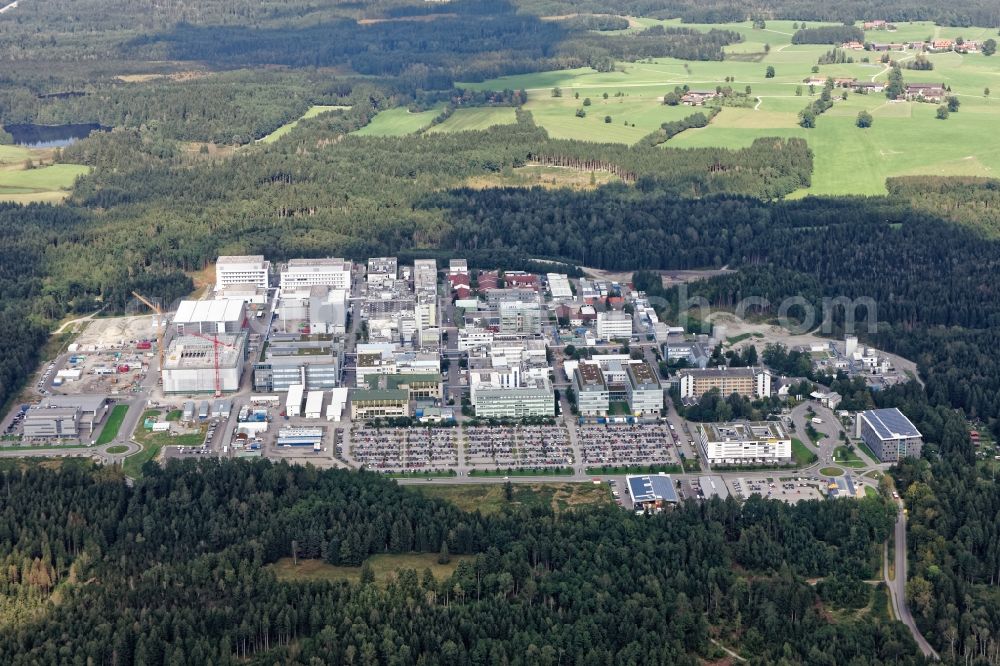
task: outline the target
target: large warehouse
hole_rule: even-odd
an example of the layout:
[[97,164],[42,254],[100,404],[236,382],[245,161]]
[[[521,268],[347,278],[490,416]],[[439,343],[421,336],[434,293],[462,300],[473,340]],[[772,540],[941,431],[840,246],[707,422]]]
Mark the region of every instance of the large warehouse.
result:
[[[214,393],[216,389],[215,382],[215,353],[212,341],[192,336],[181,336],[172,341],[166,353],[162,373],[163,391],[168,394],[185,394]],[[220,343],[217,347],[220,387],[222,392],[235,392],[239,390],[246,353],[246,339],[244,335],[221,334],[217,336]]]
[[195,334],[214,335],[218,333],[236,334],[243,329],[247,319],[246,306],[242,300],[232,299],[219,299],[215,300],[185,300],[180,303],[173,319],[176,335]]

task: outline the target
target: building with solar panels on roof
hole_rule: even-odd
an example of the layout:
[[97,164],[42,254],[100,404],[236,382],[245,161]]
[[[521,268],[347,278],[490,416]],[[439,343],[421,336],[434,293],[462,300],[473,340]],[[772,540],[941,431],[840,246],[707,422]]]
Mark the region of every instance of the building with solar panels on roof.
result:
[[633,508],[639,511],[648,509],[653,510],[660,510],[666,506],[678,503],[679,499],[673,480],[669,475],[659,474],[661,475],[641,475],[627,476],[626,480],[629,493],[632,498]]
[[882,462],[896,462],[906,457],[919,457],[922,449],[922,435],[907,417],[896,408],[863,411],[857,417],[857,434]]

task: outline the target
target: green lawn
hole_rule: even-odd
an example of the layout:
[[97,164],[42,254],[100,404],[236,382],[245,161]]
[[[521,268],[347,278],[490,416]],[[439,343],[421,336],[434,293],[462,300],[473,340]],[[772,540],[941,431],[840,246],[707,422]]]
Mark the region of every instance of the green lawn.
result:
[[667,465],[662,465],[611,466],[591,467],[586,468],[587,475],[607,475],[636,474],[657,473],[661,472],[673,474],[678,474],[684,471],[680,465]]
[[[426,569],[430,569],[436,580],[443,580],[451,576],[462,560],[471,560],[472,556],[452,555],[448,564],[438,564],[438,553],[409,553],[407,554],[384,554],[371,556],[365,562],[372,570],[377,583],[384,584],[388,582],[389,577],[395,575],[402,569],[413,569],[421,577]],[[297,567],[291,558],[283,558],[268,566],[279,580],[292,582],[299,581],[360,582],[361,567],[333,566],[321,560],[311,560],[299,559]]]
[[844,470],[838,467],[834,467],[825,467],[820,470],[820,474],[826,476],[832,477],[841,476],[844,474]]
[[436,108],[421,112],[411,113],[406,107],[399,107],[380,112],[365,126],[352,133],[361,136],[401,136],[418,132],[430,126],[434,118],[440,114],[443,107]]
[[118,454],[126,452],[128,449],[128,447],[124,445],[116,445],[107,448],[106,452],[109,454]]
[[179,421],[183,414],[183,410],[170,410],[165,417],[165,421]]
[[98,446],[106,445],[116,438],[123,421],[129,409],[129,405],[116,405],[108,417],[106,422],[96,442]]
[[270,143],[277,140],[289,132],[302,120],[312,118],[330,111],[348,109],[348,106],[326,105],[314,105],[307,110],[301,117],[297,119],[285,124],[263,138],[258,140],[263,143]]
[[589,483],[563,483],[553,482],[533,484],[511,484],[512,498],[507,500],[503,484],[479,484],[447,485],[443,484],[413,485],[404,486],[409,490],[431,497],[442,499],[454,504],[464,511],[478,511],[485,515],[500,512],[504,506],[549,506],[556,512],[579,506],[600,505],[608,505],[613,504],[608,486]]
[[865,493],[866,497],[879,497],[879,492],[870,486],[864,486]]
[[[742,92],[747,85],[760,100],[759,109],[725,108],[708,127],[684,132],[662,145],[666,147],[744,147],[760,136],[805,137],[814,152],[815,167],[811,187],[795,195],[884,194],[886,177],[906,175],[954,175],[993,176],[1000,171],[1000,143],[981,139],[993,135],[1000,124],[1000,99],[984,99],[983,90],[988,87],[1000,98],[1000,58],[973,54],[930,54],[934,71],[903,70],[906,82],[946,82],[963,106],[945,122],[935,118],[937,104],[890,103],[883,94],[862,95],[851,92],[818,119],[816,129],[806,130],[797,126],[797,113],[811,101],[804,81],[829,45],[791,45],[791,21],[768,21],[767,30],[755,30],[747,23],[712,26],[694,24],[687,27],[703,30],[714,28],[739,30],[747,42],[726,48],[729,53],[762,52],[765,42],[772,50],[760,60],[688,61],[663,57],[650,62],[620,63],[618,72],[603,72],[582,68],[509,76],[460,86],[480,89],[525,88],[529,94],[525,108],[552,137],[631,144],[664,122],[693,113],[690,107],[664,107],[659,101],[663,94],[681,84],[696,89],[713,89],[732,76],[731,87]],[[871,31],[866,38],[876,41],[901,41],[931,36],[976,39],[995,32],[984,28],[939,28],[927,23],[899,24],[897,33]],[[861,81],[886,80],[886,68],[871,53],[851,52],[857,62],[819,66],[819,76],[854,77]],[[858,112],[870,111],[876,122],[864,131],[854,126]],[[593,100],[584,119],[574,116],[585,96]],[[677,21],[639,20],[643,25],[677,25]],[[767,65],[775,67],[776,76],[770,80],[764,76]],[[554,86],[562,90],[561,98],[551,97]],[[893,54],[897,58],[912,57],[912,52]],[[612,115],[612,123],[604,124],[604,115]]]
[[496,469],[474,469],[469,472],[469,476],[488,476],[492,477],[517,476],[558,476],[573,475],[572,469],[563,467],[547,468],[520,468]]
[[515,109],[511,107],[486,107],[482,108],[456,109],[449,118],[442,123],[429,128],[427,133],[444,132],[454,132],[478,130],[483,130],[498,125],[514,124],[516,122]]
[[855,453],[846,446],[838,446],[834,452],[834,461],[838,464],[853,468],[862,468],[866,466],[866,463]]
[[792,454],[796,464],[803,467],[815,463],[818,459],[817,455],[810,450],[799,438],[792,438]]
[[64,198],[73,185],[77,177],[89,173],[90,167],[72,164],[56,164],[27,170],[10,168],[0,169],[0,199],[28,203],[34,201],[57,201]]
[[148,460],[156,460],[164,446],[200,446],[203,442],[207,426],[202,426],[197,432],[181,435],[172,436],[167,433],[137,432],[135,438],[141,447],[140,451],[124,459],[123,468],[127,475],[134,478],[142,477],[142,467]]

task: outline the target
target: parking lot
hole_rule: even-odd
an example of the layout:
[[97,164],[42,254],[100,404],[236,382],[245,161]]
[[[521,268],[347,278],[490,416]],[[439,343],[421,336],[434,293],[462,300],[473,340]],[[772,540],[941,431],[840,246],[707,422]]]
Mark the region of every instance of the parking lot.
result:
[[368,469],[387,472],[422,471],[442,471],[456,466],[458,462],[458,433],[456,428],[377,428],[358,425],[351,431],[351,453],[354,460]]
[[677,464],[678,461],[673,449],[673,439],[666,424],[655,424],[615,425],[584,425],[579,427],[577,432],[584,463],[592,465],[632,465]]
[[466,463],[473,466],[493,468],[516,467],[560,467],[572,464],[573,454],[568,432],[563,425],[551,426],[471,426],[463,428]]

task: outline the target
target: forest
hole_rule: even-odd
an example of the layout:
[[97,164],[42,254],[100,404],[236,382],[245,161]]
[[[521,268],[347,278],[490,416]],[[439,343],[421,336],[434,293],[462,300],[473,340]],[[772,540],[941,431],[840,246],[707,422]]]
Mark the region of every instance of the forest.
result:
[[[10,664],[123,663],[326,663],[695,664],[720,652],[713,640],[753,655],[755,663],[924,664],[902,625],[888,621],[885,592],[865,586],[860,596],[848,592],[877,571],[880,548],[893,523],[893,508],[883,499],[803,503],[794,507],[762,500],[692,503],[654,517],[625,515],[615,508],[574,509],[557,515],[549,508],[507,508],[492,516],[464,513],[444,502],[422,497],[374,474],[275,464],[262,461],[172,462],[162,470],[151,463],[146,476],[129,488],[115,470],[43,469],[4,472],[7,500],[0,511],[0,585],[4,592],[0,621],[5,625],[30,623],[31,631],[0,631],[0,652]],[[278,582],[267,565],[293,552],[301,559],[322,558],[331,563],[357,565],[373,553],[440,552],[469,556],[449,579],[436,579],[427,571],[400,570],[389,583],[376,584],[362,571],[361,582]],[[870,606],[857,620],[841,610]],[[805,578],[828,578],[829,584],[814,589]]]

